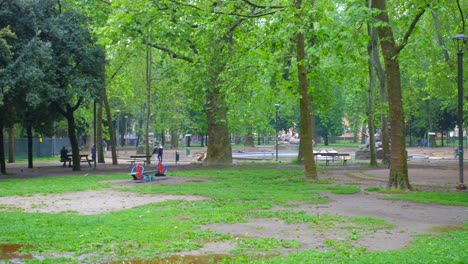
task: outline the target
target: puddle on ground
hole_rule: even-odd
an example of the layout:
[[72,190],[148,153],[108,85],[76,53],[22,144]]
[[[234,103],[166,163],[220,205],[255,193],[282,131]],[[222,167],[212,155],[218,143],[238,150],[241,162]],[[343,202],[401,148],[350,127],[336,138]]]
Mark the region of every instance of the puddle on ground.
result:
[[19,244],[0,244],[0,260],[19,259],[31,259],[33,258],[32,254],[23,254],[19,253],[19,250],[23,247],[27,247],[27,246]]
[[213,264],[217,263],[221,261],[230,259],[230,255],[220,254],[213,254],[209,255],[175,255],[155,260],[134,260],[120,261],[117,263],[126,264],[169,264],[167,263],[174,264]]

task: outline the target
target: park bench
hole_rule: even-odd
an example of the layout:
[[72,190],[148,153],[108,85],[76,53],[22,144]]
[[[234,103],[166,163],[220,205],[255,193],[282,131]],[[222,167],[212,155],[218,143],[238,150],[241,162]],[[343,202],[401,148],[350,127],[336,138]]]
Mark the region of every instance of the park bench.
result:
[[133,155],[129,157],[131,158],[122,158],[122,160],[126,160],[130,163],[130,167],[132,168],[138,163],[142,163],[144,167],[145,165],[146,167],[147,159],[153,157],[150,155]]
[[348,160],[351,160],[350,154],[348,153],[327,152],[326,152],[318,152],[314,153],[316,161],[316,162],[321,161],[325,161],[325,165],[327,166],[330,164],[330,160],[331,162],[335,162],[335,157],[337,161],[338,160],[342,160],[343,161],[343,165],[346,165]]

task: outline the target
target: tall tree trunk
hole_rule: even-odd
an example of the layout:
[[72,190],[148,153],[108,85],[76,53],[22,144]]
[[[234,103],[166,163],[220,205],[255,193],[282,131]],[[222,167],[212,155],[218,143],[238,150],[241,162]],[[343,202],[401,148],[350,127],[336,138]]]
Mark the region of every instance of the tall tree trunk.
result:
[[32,126],[30,122],[29,122],[26,128],[27,134],[28,155],[28,168],[33,168],[33,135]]
[[5,157],[4,138],[4,134],[3,130],[4,130],[3,122],[0,121],[0,170],[1,174],[6,174],[6,166]]
[[440,23],[437,12],[434,10],[432,11],[432,15],[434,22],[434,26],[436,30],[437,37],[438,43],[443,49],[443,55],[446,62],[452,71],[453,69],[454,71],[454,65],[455,64],[451,63],[449,54],[445,44],[442,32],[441,33]]
[[103,140],[103,125],[102,121],[103,115],[102,100],[101,100],[96,104],[97,108],[97,115],[96,134],[96,139],[97,160],[98,163],[105,163],[104,151]]
[[106,110],[106,118],[109,125],[108,127],[109,131],[110,139],[110,144],[107,146],[111,148],[112,163],[114,165],[118,165],[116,146],[117,146],[116,141],[116,136],[115,131],[112,120],[112,115],[107,95],[106,89],[104,86],[104,90],[102,94],[103,98],[104,105]]
[[146,117],[145,136],[146,140],[145,145],[145,151],[147,156],[147,165],[151,164],[151,158],[149,157],[152,153],[150,148],[149,135],[150,126],[151,110],[151,101],[152,71],[151,72],[152,64],[151,66],[152,52],[150,45],[146,45],[147,49],[146,60],[146,107],[147,105],[146,112]]
[[14,131],[14,127],[12,126],[8,128],[8,133],[9,151],[9,156],[8,163],[14,163],[15,161],[15,151],[14,147],[15,145]]
[[[227,121],[227,109],[224,102],[224,97],[215,81],[211,83],[211,87],[207,92],[206,99],[208,127],[208,138],[209,138],[207,150],[207,155],[205,161],[206,164],[226,164],[224,165],[232,164],[232,150]],[[216,73],[211,79],[215,80],[219,77]]]
[[[361,128],[361,144],[366,144],[367,127],[364,123]],[[357,136],[356,134],[358,133],[354,133],[354,137],[358,137]]]
[[381,138],[380,138],[382,145],[382,160],[384,164],[390,164],[390,138],[388,116],[389,109],[388,106],[388,96],[386,80],[386,75],[385,71],[382,66],[378,50],[378,36],[376,30],[373,30],[370,35],[371,43],[373,47],[372,60],[373,65],[375,68],[375,72],[378,78],[379,82],[379,99],[380,105],[386,110],[381,112],[380,116],[381,126]]
[[390,112],[391,140],[391,160],[388,187],[394,187],[400,189],[412,189],[409,182],[405,141],[405,132],[404,115],[402,99],[402,94],[400,70],[400,66],[398,60],[398,55],[405,46],[417,22],[426,9],[420,9],[404,37],[403,42],[398,46],[395,42],[394,35],[390,23],[386,7],[386,0],[372,0],[372,7],[377,9],[381,12],[376,15],[376,19],[382,22],[386,25],[377,28],[384,59],[387,77],[387,87],[389,99]]
[[173,129],[170,131],[171,137],[171,144],[172,148],[177,149],[178,149],[179,145],[178,144],[178,135],[179,135],[177,131],[177,129]]
[[[318,179],[316,168],[312,143],[313,138],[312,123],[312,117],[311,102],[308,91],[309,87],[307,76],[304,34],[300,31],[298,31],[295,36],[296,46],[296,52],[298,73],[299,85],[298,89],[300,96],[300,117],[301,115],[300,145],[301,151],[304,159],[305,175],[307,178],[314,179]],[[296,0],[295,4],[297,9],[296,17],[299,21],[301,17],[300,13],[302,2],[301,0]]]
[[367,113],[368,121],[369,136],[370,162],[370,166],[377,166],[376,151],[375,142],[374,119],[374,92],[375,88],[376,78],[375,68],[373,60],[374,56],[373,53],[377,53],[377,46],[373,44],[372,36],[375,35],[375,29],[368,23],[368,33],[371,39],[368,44],[368,64],[369,78],[368,101]]
[[251,147],[255,147],[254,140],[253,132],[253,128],[252,125],[248,124],[247,125],[247,133],[245,137],[244,146]]
[[76,125],[74,117],[74,113],[71,109],[71,107],[67,107],[66,116],[68,127],[68,135],[70,142],[72,150],[72,154],[73,166],[72,170],[75,171],[79,171],[81,170],[80,157],[79,146],[77,137],[76,132]]

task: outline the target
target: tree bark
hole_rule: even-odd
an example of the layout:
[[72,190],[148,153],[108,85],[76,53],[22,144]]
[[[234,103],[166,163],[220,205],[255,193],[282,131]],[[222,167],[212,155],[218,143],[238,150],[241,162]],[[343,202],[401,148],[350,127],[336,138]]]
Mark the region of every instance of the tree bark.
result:
[[79,146],[77,137],[76,132],[76,125],[74,117],[74,113],[71,107],[67,107],[66,112],[66,116],[68,127],[68,135],[70,142],[72,150],[72,155],[73,165],[72,170],[75,171],[79,171],[81,170],[80,157]]
[[376,72],[374,64],[374,59],[377,52],[377,45],[375,45],[374,41],[376,37],[376,33],[374,28],[368,23],[368,35],[370,36],[370,40],[368,46],[368,54],[369,58],[368,61],[369,79],[368,102],[368,108],[367,112],[368,120],[369,138],[370,160],[370,166],[377,166],[376,151],[375,143],[374,118],[374,94],[376,78]]
[[151,164],[151,160],[150,156],[152,152],[150,149],[149,136],[150,121],[151,115],[151,88],[152,84],[151,80],[152,76],[151,65],[152,53],[151,47],[148,45],[146,45],[147,49],[146,60],[146,116],[145,137],[146,138],[145,145],[145,152],[148,157],[147,156],[147,161],[146,161],[148,165]]
[[106,115],[107,121],[109,125],[108,129],[109,129],[110,140],[110,144],[107,146],[111,148],[112,163],[113,165],[117,165],[118,164],[116,147],[117,146],[116,141],[116,137],[114,127],[113,125],[111,112],[109,103],[106,90],[106,86],[103,89],[103,100],[106,111]]
[[423,8],[413,21],[408,31],[405,36],[401,45],[396,45],[394,35],[392,30],[387,12],[385,0],[372,0],[372,8],[377,8],[380,12],[376,17],[377,20],[384,22],[386,26],[382,26],[377,29],[383,54],[387,77],[387,87],[389,99],[390,112],[391,140],[391,155],[390,172],[388,184],[389,189],[392,187],[400,189],[412,189],[409,182],[405,141],[405,130],[401,83],[400,68],[398,59],[398,55],[407,43],[409,37],[417,22],[424,12]]
[[[208,127],[208,138],[209,138],[205,163],[209,165],[212,164],[217,164],[228,165],[232,164],[232,150],[227,121],[227,109],[224,102],[224,97],[214,81],[208,90],[206,99]],[[215,81],[218,76],[211,76]]]
[[104,151],[103,140],[103,125],[102,121],[103,115],[102,100],[96,104],[97,108],[96,135],[97,133],[96,138],[97,158],[97,162],[100,163],[105,163]]
[[433,16],[435,30],[437,37],[438,43],[443,49],[443,55],[445,60],[449,67],[453,72],[454,69],[454,65],[455,64],[451,63],[449,54],[445,44],[442,32],[441,33],[440,23],[437,12],[434,9],[432,12],[432,18]]
[[29,123],[26,128],[27,134],[28,155],[28,168],[33,168],[33,135],[32,126],[30,122]]
[[171,137],[171,147],[175,149],[178,149],[179,145],[178,144],[178,135],[179,135],[177,131],[177,129],[173,129],[170,131]]
[[4,127],[3,126],[3,122],[0,122],[0,170],[1,174],[6,174],[6,164],[5,160],[4,143],[4,135],[3,131]]
[[[300,96],[300,116],[301,121],[300,140],[300,147],[304,160],[305,172],[305,176],[310,179],[318,179],[316,168],[312,143],[313,138],[312,123],[312,119],[311,102],[308,90],[309,86],[307,76],[305,45],[305,40],[303,32],[298,31],[295,36],[296,46],[296,52],[298,73],[299,85],[298,89]],[[296,0],[295,4],[297,9],[296,17],[300,20],[300,12],[302,1],[300,0]]]
[[15,146],[14,137],[14,128],[12,125],[9,129],[8,127],[8,133],[9,151],[9,156],[8,163],[14,163],[15,161],[15,157],[14,144]]

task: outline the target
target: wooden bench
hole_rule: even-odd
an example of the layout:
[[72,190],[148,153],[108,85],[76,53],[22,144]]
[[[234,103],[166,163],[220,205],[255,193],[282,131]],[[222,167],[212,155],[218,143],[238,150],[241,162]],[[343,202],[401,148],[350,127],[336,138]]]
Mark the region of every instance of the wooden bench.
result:
[[150,155],[132,155],[128,160],[129,163],[130,161],[130,167],[132,168],[138,163],[143,163],[143,166],[146,166],[147,160],[147,159],[153,157]]
[[316,161],[317,162],[320,160],[324,160],[319,158],[323,157],[326,159],[324,159],[326,163],[324,164],[327,166],[329,165],[330,161],[335,162],[335,157],[337,158],[341,158],[342,162],[343,160],[343,165],[346,165],[348,160],[351,160],[350,154],[348,153],[332,153],[334,152],[328,153],[323,153],[317,152],[319,153],[314,153]]

